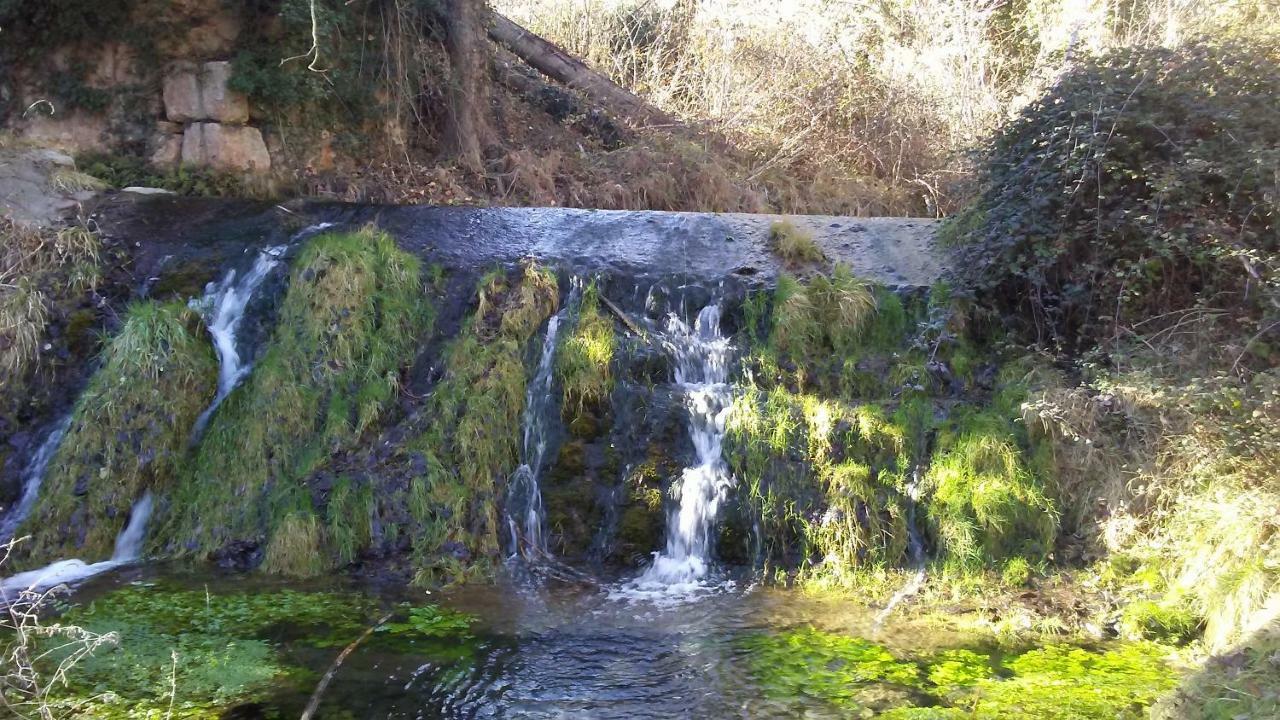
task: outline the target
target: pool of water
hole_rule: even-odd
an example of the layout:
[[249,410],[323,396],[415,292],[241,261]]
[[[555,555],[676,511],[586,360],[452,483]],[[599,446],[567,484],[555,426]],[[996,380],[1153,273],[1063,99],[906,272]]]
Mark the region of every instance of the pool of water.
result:
[[739,718],[852,717],[925,718],[993,717],[1134,718],[1174,681],[1156,646],[1054,646],[1002,652],[980,638],[904,623],[875,624],[875,610],[851,601],[811,597],[792,591],[727,582],[709,591],[673,598],[627,592],[624,584],[610,587],[514,584],[476,585],[441,594],[339,581],[293,586],[250,576],[203,576],[137,570],[98,580],[78,592],[66,618],[96,630],[120,632],[119,647],[87,662],[72,690],[86,696],[105,687],[113,692],[95,713],[101,717],[138,717],[146,707],[162,709],[175,697],[176,717],[297,718],[341,649],[388,613],[392,617],[348,656],[321,697],[318,718]]

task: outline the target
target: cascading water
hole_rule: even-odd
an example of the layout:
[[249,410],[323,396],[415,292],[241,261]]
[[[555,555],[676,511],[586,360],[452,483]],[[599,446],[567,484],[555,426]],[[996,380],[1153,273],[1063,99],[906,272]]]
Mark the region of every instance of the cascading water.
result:
[[260,251],[251,269],[239,278],[236,269],[229,270],[222,280],[209,285],[203,298],[192,303],[205,311],[207,325],[219,362],[219,374],[217,391],[213,400],[197,419],[193,429],[192,442],[197,442],[213,413],[250,370],[251,365],[243,360],[237,346],[237,332],[244,317],[246,308],[254,293],[278,264],[287,246],[272,246]]
[[311,225],[292,236],[288,244],[267,247],[259,252],[251,268],[241,276],[236,269],[229,270],[222,280],[209,284],[204,297],[191,303],[205,314],[206,322],[219,362],[219,377],[215,398],[197,419],[193,427],[192,444],[198,442],[213,413],[252,369],[252,364],[242,357],[238,333],[249,303],[258,289],[280,263],[289,246],[298,241],[332,227],[333,223]]
[[551,426],[559,409],[552,392],[554,363],[560,327],[570,313],[577,309],[582,285],[575,280],[569,296],[561,310],[549,319],[536,372],[526,387],[526,397],[522,423],[523,428],[520,456],[521,463],[510,479],[507,506],[507,518],[511,541],[509,552],[511,557],[521,557],[530,560],[546,557],[545,518],[539,480],[547,450],[551,440]]
[[39,496],[39,491],[51,460],[59,447],[71,421],[71,415],[68,414],[52,427],[45,439],[31,459],[23,474],[23,491],[20,500],[0,524],[0,543],[7,543],[30,512]]
[[7,603],[17,598],[22,592],[29,591],[37,592],[59,585],[75,583],[136,560],[140,558],[147,525],[152,510],[152,497],[150,491],[145,491],[132,507],[127,524],[117,537],[113,554],[109,560],[90,564],[78,559],[61,560],[39,569],[16,574],[0,582],[0,603]]
[[908,553],[915,571],[908,581],[890,600],[874,619],[873,628],[878,630],[900,602],[920,591],[926,578],[924,544],[916,522],[916,510],[920,494],[920,483],[918,468],[913,471],[912,477],[906,488],[906,522],[908,534]]
[[691,329],[675,315],[670,316],[665,344],[675,359],[675,380],[684,393],[688,412],[688,428],[696,453],[697,464],[684,470],[681,478],[679,509],[669,517],[664,551],[656,556],[653,565],[631,585],[641,591],[697,584],[708,572],[714,526],[720,507],[732,485],[732,477],[725,462],[722,449],[725,432],[725,422],[732,398],[728,377],[729,340],[720,333],[720,306],[713,304],[703,307]]

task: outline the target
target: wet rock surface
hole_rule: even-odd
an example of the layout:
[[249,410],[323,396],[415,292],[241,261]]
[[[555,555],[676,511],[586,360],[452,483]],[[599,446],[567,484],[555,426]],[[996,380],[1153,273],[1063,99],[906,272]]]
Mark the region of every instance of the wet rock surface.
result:
[[937,221],[917,218],[866,218],[589,210],[557,208],[482,208],[357,205],[303,201],[282,205],[202,198],[114,196],[99,205],[97,219],[109,234],[138,244],[136,265],[140,273],[155,277],[187,260],[199,259],[203,265],[220,266],[251,249],[277,242],[299,227],[325,221],[352,228],[373,222],[389,231],[401,246],[446,269],[473,272],[531,257],[567,273],[607,276],[645,285],[665,278],[677,288],[681,280],[703,285],[766,286],[784,272],[803,274],[812,268],[787,267],[769,248],[770,225],[782,219],[809,233],[831,261],[847,264],[856,275],[895,287],[927,287],[945,275],[949,258],[934,238]]

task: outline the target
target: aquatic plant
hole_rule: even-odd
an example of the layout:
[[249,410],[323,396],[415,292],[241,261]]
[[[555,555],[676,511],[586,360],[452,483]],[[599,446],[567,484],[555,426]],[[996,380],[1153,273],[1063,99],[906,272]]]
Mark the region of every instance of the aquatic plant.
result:
[[[275,329],[249,379],[235,390],[214,415],[189,470],[185,473],[161,539],[174,552],[208,553],[235,539],[262,542],[270,548],[268,567],[313,574],[331,562],[303,562],[300,553],[321,551],[325,541],[320,522],[312,517],[310,492],[302,481],[340,448],[348,446],[375,423],[398,389],[400,372],[413,356],[417,340],[432,323],[432,312],[422,295],[422,269],[417,259],[397,248],[392,237],[371,228],[351,233],[327,233],[311,239],[295,258]],[[357,536],[339,533],[342,542],[354,542]],[[354,546],[342,549],[346,557],[354,553]]]
[[22,552],[30,558],[50,559],[71,554],[108,558],[133,504],[147,490],[163,495],[172,490],[178,469],[185,457],[194,421],[216,392],[217,363],[199,315],[181,303],[141,303],[131,306],[121,327],[104,348],[101,368],[96,372],[77,403],[71,424],[49,468],[38,504],[20,533],[40,528]]
[[744,637],[739,643],[749,655],[751,671],[768,696],[781,698],[805,696],[823,699],[844,707],[861,709],[860,691],[874,685],[887,684],[913,688],[920,683],[920,671],[916,664],[896,659],[886,648],[860,638],[825,632],[809,627],[805,627],[778,633],[761,633]]

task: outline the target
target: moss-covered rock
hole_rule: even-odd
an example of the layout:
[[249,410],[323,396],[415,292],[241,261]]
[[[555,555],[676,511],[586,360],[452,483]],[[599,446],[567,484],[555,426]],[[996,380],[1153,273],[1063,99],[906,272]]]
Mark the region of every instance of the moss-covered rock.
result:
[[303,547],[314,553],[325,544],[323,523],[314,515],[312,495],[303,480],[338,450],[348,447],[373,424],[396,396],[400,370],[408,364],[433,316],[422,292],[422,269],[417,259],[398,249],[390,236],[368,228],[354,233],[329,233],[312,238],[295,259],[275,330],[249,379],[234,391],[213,416],[189,471],[184,476],[157,542],[176,552],[211,553],[231,541],[257,542],[268,546],[267,568],[292,574],[312,574],[333,563],[331,556],[320,562],[299,558]]
[[598,411],[607,401],[614,382],[611,366],[617,343],[613,321],[601,312],[597,286],[592,282],[583,290],[576,326],[560,346],[556,359],[555,372],[563,392],[562,411],[570,422],[589,408]]
[[[528,376],[523,360],[527,344],[559,304],[558,286],[554,274],[530,262],[514,278],[499,270],[489,274],[479,284],[477,309],[443,353],[443,376],[428,399],[425,416],[431,423],[407,444],[407,450],[421,460],[405,492],[413,527],[409,528],[416,582],[426,584],[450,581],[485,572],[499,553],[498,499],[506,477],[518,464],[520,425]],[[383,502],[398,502],[397,498],[383,498]]]
[[73,554],[93,558],[110,556],[116,536],[124,526],[133,503],[147,490],[163,495],[173,489],[176,473],[186,454],[194,422],[216,392],[217,362],[198,314],[179,303],[143,303],[132,306],[123,325],[104,350],[103,364],[76,404],[72,423],[48,470],[38,506],[22,530],[35,536],[28,549],[31,558],[48,560]]

